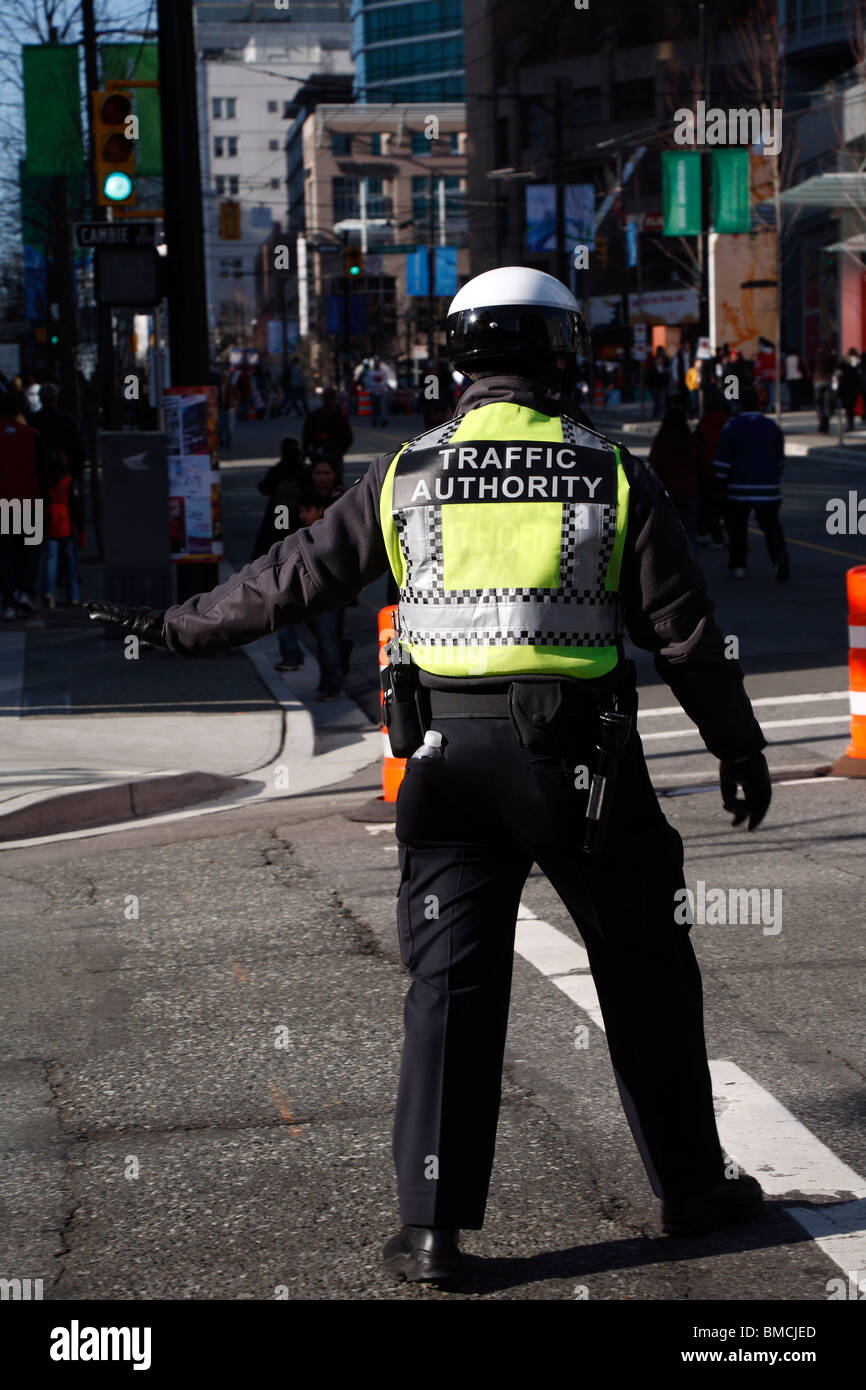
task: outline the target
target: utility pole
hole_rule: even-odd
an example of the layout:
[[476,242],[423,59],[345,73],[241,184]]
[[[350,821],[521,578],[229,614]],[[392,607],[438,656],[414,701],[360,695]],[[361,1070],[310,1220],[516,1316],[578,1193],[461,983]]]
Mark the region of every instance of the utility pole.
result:
[[434,357],[435,269],[435,174],[432,168],[429,172],[428,199],[428,225],[427,248],[428,280],[428,359],[432,364]]
[[171,376],[173,385],[205,385],[209,379],[209,354],[203,250],[203,233],[195,55],[192,0],[157,0],[165,223]]
[[556,242],[555,252],[556,276],[563,284],[568,282],[568,260],[566,244],[565,193],[564,174],[563,125],[563,107],[562,84],[558,78],[555,83],[554,100],[554,147]]

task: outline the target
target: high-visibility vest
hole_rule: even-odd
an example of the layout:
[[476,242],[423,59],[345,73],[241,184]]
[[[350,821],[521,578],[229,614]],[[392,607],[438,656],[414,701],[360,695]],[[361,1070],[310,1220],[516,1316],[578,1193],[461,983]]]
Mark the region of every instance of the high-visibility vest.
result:
[[398,612],[401,643],[421,668],[435,675],[465,677],[547,674],[586,679],[607,675],[619,663],[622,620],[619,586],[628,515],[629,486],[617,446],[566,416],[550,416],[512,402],[494,402],[447,421],[404,445],[388,467],[380,498],[380,519],[391,569],[400,591]]

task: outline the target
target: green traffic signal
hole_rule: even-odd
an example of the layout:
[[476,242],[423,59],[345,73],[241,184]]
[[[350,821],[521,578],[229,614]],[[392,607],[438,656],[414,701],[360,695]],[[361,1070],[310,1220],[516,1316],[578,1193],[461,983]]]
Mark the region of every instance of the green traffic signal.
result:
[[358,276],[360,273],[360,267],[356,264],[354,264],[349,267],[349,274],[352,276]]
[[104,197],[112,202],[123,202],[128,200],[133,191],[133,181],[127,173],[115,170],[108,174],[104,180],[103,189]]

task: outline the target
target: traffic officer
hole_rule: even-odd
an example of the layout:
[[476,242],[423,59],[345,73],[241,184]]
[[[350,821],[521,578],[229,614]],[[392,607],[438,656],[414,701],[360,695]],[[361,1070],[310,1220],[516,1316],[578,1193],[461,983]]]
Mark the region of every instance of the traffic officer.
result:
[[401,879],[396,913],[401,957],[412,974],[393,1136],[402,1229],[384,1247],[391,1274],[413,1280],[448,1280],[460,1274],[459,1230],[481,1228],[494,1156],[517,910],[531,864],[537,862],[565,903],[586,944],[620,1097],[668,1233],[697,1234],[760,1215],[762,1195],[757,1181],[726,1166],[717,1135],[703,1029],[701,978],[682,911],[683,845],[657,805],[636,728],[635,667],[624,656],[623,633],[655,656],[655,665],[719,761],[723,806],[755,830],[771,801],[764,739],[744,690],[741,668],[726,655],[703,577],[671,501],[650,469],[596,431],[568,395],[588,343],[576,300],[556,278],[526,267],[506,267],[479,275],[458,291],[445,322],[449,361],[472,378],[452,418],[376,459],[364,477],[309,528],[298,530],[219,587],[163,612],[92,603],[91,617],[190,657],[219,652],[345,603],[389,568],[399,589],[399,641],[392,642],[386,703],[395,753],[411,754],[396,806]]

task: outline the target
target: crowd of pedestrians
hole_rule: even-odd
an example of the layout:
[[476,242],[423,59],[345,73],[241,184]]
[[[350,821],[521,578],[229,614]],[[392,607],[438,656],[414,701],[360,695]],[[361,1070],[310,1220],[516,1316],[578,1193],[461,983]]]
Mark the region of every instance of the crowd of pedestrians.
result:
[[789,580],[790,563],[779,514],[782,502],[781,481],[784,468],[784,437],[776,422],[766,416],[754,387],[744,388],[736,415],[729,417],[724,408],[726,401],[714,385],[706,390],[705,410],[693,432],[683,404],[670,404],[651,446],[648,461],[665,487],[685,529],[693,554],[701,544],[728,549],[728,571],[733,580],[746,578],[748,521],[752,511],[763,533],[768,553],[779,583]]
[[68,605],[79,600],[78,552],[85,542],[83,487],[88,450],[83,433],[74,416],[59,407],[59,389],[52,383],[37,384],[33,379],[0,374],[0,496],[6,503],[3,528],[0,532],[0,617],[5,622],[20,620],[35,610],[38,595],[46,608],[54,608],[62,592]]

